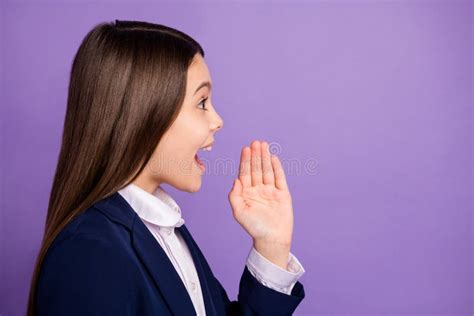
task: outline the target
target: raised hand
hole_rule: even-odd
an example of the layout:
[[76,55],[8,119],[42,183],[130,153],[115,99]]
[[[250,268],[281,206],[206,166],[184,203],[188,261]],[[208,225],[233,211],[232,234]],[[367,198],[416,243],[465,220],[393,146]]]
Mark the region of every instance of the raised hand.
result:
[[253,141],[250,148],[246,146],[242,149],[239,174],[228,196],[232,208],[234,219],[251,235],[255,249],[268,259],[286,269],[287,261],[291,246],[293,226],[293,213],[292,200],[281,163],[277,156],[270,155],[268,142]]

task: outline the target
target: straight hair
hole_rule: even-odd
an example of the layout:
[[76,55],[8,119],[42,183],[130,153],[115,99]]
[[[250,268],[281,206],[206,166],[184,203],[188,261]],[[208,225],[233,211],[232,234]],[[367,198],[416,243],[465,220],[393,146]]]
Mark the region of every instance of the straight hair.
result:
[[117,20],[97,24],[86,34],[75,55],[71,70],[61,148],[50,194],[44,234],[33,272],[26,315],[36,315],[36,294],[41,265],[48,249],[62,229],[74,218],[98,201],[111,195],[137,178],[150,159],[161,138],[177,117],[185,97],[188,69],[196,54],[205,55],[201,45],[187,34],[168,26],[146,22]]

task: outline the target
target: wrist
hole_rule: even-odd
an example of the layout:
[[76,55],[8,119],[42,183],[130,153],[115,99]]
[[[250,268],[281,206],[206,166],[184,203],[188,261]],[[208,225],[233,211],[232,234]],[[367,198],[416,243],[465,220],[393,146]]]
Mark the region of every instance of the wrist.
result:
[[288,260],[290,252],[291,244],[287,243],[281,243],[272,241],[258,240],[253,240],[253,247],[263,256],[271,262],[276,265],[286,270],[287,270]]

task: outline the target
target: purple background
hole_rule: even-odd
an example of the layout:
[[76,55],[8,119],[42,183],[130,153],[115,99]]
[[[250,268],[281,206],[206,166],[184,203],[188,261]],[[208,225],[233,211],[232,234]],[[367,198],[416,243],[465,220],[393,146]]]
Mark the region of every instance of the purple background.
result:
[[[473,292],[472,235],[472,80],[473,4],[469,1],[318,1],[311,2],[211,1],[49,1],[2,1],[1,8],[1,234],[0,314],[4,316],[24,314],[33,265],[42,236],[48,198],[60,145],[71,62],[82,38],[98,22],[125,19],[145,20],[172,26],[188,33],[202,43],[215,87],[213,93],[214,104],[225,122],[224,129],[216,135],[216,145],[207,159],[228,158],[237,164],[241,147],[258,138],[272,142],[281,159],[292,162],[287,177],[294,200],[295,219],[293,251],[307,271],[300,280],[305,285],[306,297],[295,312],[299,315],[472,315]],[[182,208],[185,221],[231,298],[236,299],[238,284],[252,240],[233,218],[227,196],[236,172],[205,174],[200,192],[192,194],[169,189]]]

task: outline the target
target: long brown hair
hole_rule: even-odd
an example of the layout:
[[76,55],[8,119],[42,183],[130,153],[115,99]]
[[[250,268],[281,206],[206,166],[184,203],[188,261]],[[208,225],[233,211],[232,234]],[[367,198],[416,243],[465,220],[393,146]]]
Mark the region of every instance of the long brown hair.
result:
[[146,22],[114,20],[115,22],[100,23],[87,33],[79,47],[72,64],[61,148],[50,196],[44,234],[34,270],[29,295],[27,315],[36,315],[36,289],[42,262],[49,247],[59,233],[71,220],[96,202],[112,194],[135,179],[142,171],[162,137],[176,118],[184,100],[188,67],[196,54],[205,55],[202,47],[190,36],[168,26]]

